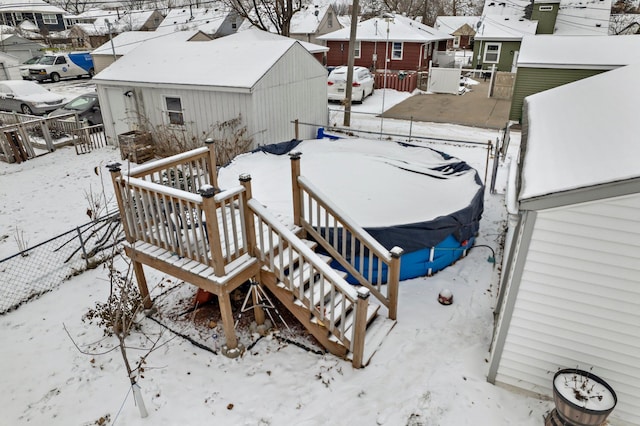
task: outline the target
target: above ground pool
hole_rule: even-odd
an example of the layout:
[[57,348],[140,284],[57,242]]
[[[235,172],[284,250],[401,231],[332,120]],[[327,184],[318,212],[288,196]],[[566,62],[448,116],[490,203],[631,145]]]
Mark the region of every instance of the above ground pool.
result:
[[402,280],[435,273],[456,261],[473,245],[483,210],[484,187],[476,171],[463,161],[427,147],[394,142],[362,139],[317,140],[295,141],[265,146],[254,152],[238,156],[228,165],[219,170],[219,185],[224,188],[238,185],[238,175],[245,173],[251,174],[253,195],[273,213],[292,222],[293,215],[290,162],[288,153],[294,151],[302,152],[300,163],[301,175],[306,177],[336,205],[388,249],[398,246],[404,249],[400,275]]

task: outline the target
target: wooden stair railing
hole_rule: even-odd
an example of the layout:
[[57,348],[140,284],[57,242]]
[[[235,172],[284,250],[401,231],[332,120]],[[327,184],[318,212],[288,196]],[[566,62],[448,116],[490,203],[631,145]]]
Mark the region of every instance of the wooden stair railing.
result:
[[396,320],[397,314],[398,290],[400,271],[400,260],[403,250],[396,246],[389,251],[377,241],[343,211],[337,206],[330,203],[329,198],[320,191],[307,179],[300,175],[300,161],[301,153],[290,153],[292,179],[294,224],[300,227],[316,241],[362,285],[369,289],[376,298],[388,308],[388,318]]

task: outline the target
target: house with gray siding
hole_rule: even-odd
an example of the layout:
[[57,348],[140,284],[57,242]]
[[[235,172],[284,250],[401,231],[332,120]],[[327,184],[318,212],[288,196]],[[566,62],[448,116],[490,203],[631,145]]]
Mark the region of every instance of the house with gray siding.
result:
[[640,37],[631,35],[621,36],[590,36],[586,44],[584,36],[568,36],[539,35],[524,37],[517,63],[517,70],[509,119],[518,122],[522,119],[522,109],[524,97],[543,91],[627,65],[640,62]]
[[[293,139],[295,135],[293,121],[298,119],[302,122],[325,125],[327,116],[326,69],[297,41],[289,38],[277,36],[259,40],[237,34],[209,41],[192,42],[184,41],[169,42],[161,38],[143,43],[96,75],[94,79],[102,108],[106,136],[110,144],[117,144],[118,135],[137,130],[151,132],[154,138],[174,137],[176,141],[199,146],[206,137],[232,142],[230,135],[221,134],[220,124],[235,121],[245,129],[244,136],[252,141],[248,149],[259,146]],[[316,127],[300,126],[300,139],[315,138]]]
[[507,204],[510,208],[513,226],[509,228],[502,272],[488,377],[490,382],[536,395],[551,396],[554,372],[562,368],[577,368],[593,372],[611,385],[617,394],[618,403],[608,420],[615,426],[640,425],[640,178],[637,109],[632,106],[640,94],[639,85],[631,84],[640,74],[640,64],[633,64],[529,96],[525,99],[520,157],[515,181],[509,183]]

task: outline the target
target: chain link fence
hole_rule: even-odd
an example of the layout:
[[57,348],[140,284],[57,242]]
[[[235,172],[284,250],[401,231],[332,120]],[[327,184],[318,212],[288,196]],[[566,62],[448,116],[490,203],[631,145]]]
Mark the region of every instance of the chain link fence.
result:
[[78,227],[4,259],[0,260],[0,316],[37,297],[56,288],[64,281],[88,269],[93,268],[111,257],[118,246],[124,239],[124,233],[120,224],[119,212],[115,212]]

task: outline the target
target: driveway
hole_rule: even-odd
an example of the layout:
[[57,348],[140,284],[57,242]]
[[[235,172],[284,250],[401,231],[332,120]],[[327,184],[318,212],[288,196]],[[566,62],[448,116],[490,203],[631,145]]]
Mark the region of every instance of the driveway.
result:
[[480,81],[477,85],[470,86],[473,90],[462,95],[442,94],[421,94],[412,96],[383,113],[385,118],[442,123],[449,123],[482,128],[499,129],[504,128],[508,122],[509,112],[511,101],[487,98],[489,82]]

